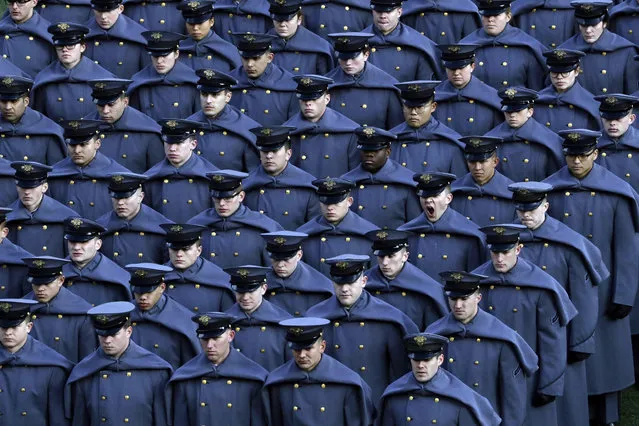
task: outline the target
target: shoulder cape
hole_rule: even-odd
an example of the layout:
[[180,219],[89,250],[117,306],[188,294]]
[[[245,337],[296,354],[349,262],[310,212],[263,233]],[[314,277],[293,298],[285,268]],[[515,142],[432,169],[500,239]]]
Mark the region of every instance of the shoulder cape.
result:
[[415,129],[411,127],[405,122],[391,129],[390,132],[395,134],[397,137],[397,142],[405,142],[409,143],[414,140],[415,130],[417,130],[418,135],[425,140],[432,139],[443,139],[451,142],[463,149],[465,145],[458,139],[462,136],[452,129],[442,123],[433,116],[431,116],[430,120],[424,125],[418,129]]
[[535,102],[538,104],[561,105],[567,104],[576,106],[587,112],[594,120],[598,122],[600,121],[599,106],[598,102],[594,101],[592,94],[583,87],[580,83],[576,81],[573,86],[564,93],[558,94],[553,85],[551,85],[541,90],[538,98]]
[[228,73],[238,81],[237,85],[233,86],[233,91],[244,89],[259,88],[288,92],[292,92],[296,91],[297,85],[289,72],[274,64],[270,63],[266,68],[262,75],[256,79],[250,79],[245,71],[243,66],[237,68]]
[[92,161],[86,166],[81,168],[72,162],[71,158],[66,158],[60,161],[53,166],[53,170],[48,175],[50,179],[69,177],[80,175],[84,177],[105,179],[110,175],[114,173],[130,173],[130,171],[112,159],[104,155],[98,151]]
[[460,213],[449,207],[440,218],[437,222],[433,223],[429,221],[423,213],[416,218],[398,228],[398,230],[410,231],[414,233],[448,233],[473,237],[479,240],[481,245],[485,247],[485,236],[479,229],[478,225],[468,219]]
[[194,153],[192,153],[191,157],[185,164],[178,168],[174,167],[166,158],[153,166],[148,170],[145,173],[151,181],[166,177],[175,176],[192,177],[196,177],[204,179],[208,181],[207,173],[218,170],[220,170],[204,158]]
[[484,185],[480,186],[474,180],[470,172],[453,182],[451,186],[451,192],[454,194],[458,192],[479,196],[489,195],[508,200],[512,199],[512,192],[507,188],[513,181],[496,170],[491,180]]
[[416,187],[416,183],[412,178],[414,172],[400,165],[395,161],[389,158],[381,169],[375,173],[371,173],[367,171],[360,165],[340,177],[342,178],[357,183],[364,181],[368,181],[370,183],[378,183],[401,184],[412,188]]
[[333,291],[332,282],[325,276],[302,261],[299,261],[296,269],[288,278],[283,279],[278,276],[271,270],[267,272],[267,281],[269,290],[274,290],[281,289],[284,285],[286,289],[304,292],[313,292],[326,294],[332,297]]
[[105,30],[98,25],[95,19],[91,19],[87,25],[90,31],[86,36],[87,41],[95,38],[118,39],[124,40],[146,46],[148,41],[140,34],[143,32],[148,30],[124,14],[121,14],[114,25],[110,29]]
[[54,137],[62,151],[66,152],[67,148],[64,141],[62,128],[46,116],[37,111],[27,107],[24,114],[15,127],[3,120],[0,120],[0,133],[7,134],[11,136],[24,135],[45,135]]
[[379,228],[350,210],[349,211],[341,222],[337,225],[333,225],[327,222],[325,218],[320,214],[298,228],[297,232],[305,233],[311,236],[330,231],[337,233],[352,234],[363,236],[368,232],[379,229]]
[[609,52],[619,50],[630,47],[634,49],[635,54],[639,53],[639,47],[630,41],[606,29],[605,28],[602,36],[593,44],[586,43],[580,32],[574,35],[559,46],[560,49],[565,49],[578,50],[586,53],[595,52]]
[[633,14],[639,11],[639,5],[636,0],[626,0],[616,5],[609,10],[609,16],[610,20],[623,15]]
[[460,90],[455,88],[448,80],[444,81],[437,86],[435,90],[435,101],[439,102],[444,101],[453,100],[472,99],[480,102],[498,111],[501,111],[501,101],[495,89],[473,76],[467,86]]
[[[331,3],[334,3],[342,5],[351,7],[355,7],[359,9],[370,10],[370,3],[366,0],[331,0]],[[303,0],[302,5],[306,5],[315,4],[325,3],[325,0]]]
[[530,11],[536,8],[542,8],[547,9],[551,8],[558,9],[574,9],[570,5],[570,0],[518,0],[513,3],[511,7],[512,12],[513,16],[517,16]]
[[282,230],[281,226],[276,222],[269,218],[257,212],[251,210],[242,204],[237,212],[226,218],[220,218],[214,208],[208,209],[190,219],[187,223],[205,226],[214,226],[225,222],[230,223],[236,223],[262,230],[265,232],[273,232]]
[[[86,315],[88,310],[92,308],[92,305],[82,298],[73,293],[64,287],[61,287],[58,294],[49,305],[49,309],[51,313],[72,315]],[[38,303],[31,309],[31,313],[36,314],[44,307],[46,311],[46,304],[42,303]],[[37,301],[33,292],[31,292],[24,296],[25,299],[31,299]]]
[[227,104],[221,112],[213,119],[207,118],[201,110],[197,112],[187,119],[202,123],[208,126],[208,131],[215,131],[221,129],[230,132],[243,138],[255,148],[256,136],[249,130],[260,126],[260,124],[246,115],[242,113],[234,106]]
[[639,130],[631,125],[621,138],[619,138],[615,141],[609,137],[607,133],[604,132],[603,136],[598,139],[598,143],[597,147],[600,149],[615,146],[615,142],[618,145],[625,146],[634,149],[639,149]]
[[[292,317],[288,312],[264,299],[256,311],[255,311],[249,316],[253,319],[264,323],[277,324],[281,321]],[[234,317],[233,322],[234,324],[247,319],[247,315],[241,310],[238,303],[236,303],[225,312]]]
[[[33,215],[49,223],[61,223],[68,217],[77,215],[77,213],[61,203],[46,195],[45,194],[39,207]],[[13,209],[6,217],[9,224],[16,222],[24,221],[32,219],[32,215],[25,209],[19,199],[8,206]]]
[[399,95],[400,91],[393,85],[399,82],[393,77],[369,62],[366,62],[364,70],[358,77],[348,75],[338,66],[326,74],[326,77],[334,79],[334,83],[329,85],[329,92],[336,88],[342,88],[355,87],[375,89],[385,89],[392,90]]
[[[223,271],[223,270],[213,263],[200,257],[196,262],[200,262],[200,267],[195,271],[190,268],[182,272],[175,269],[173,271],[165,273],[165,282],[168,284],[175,281],[183,280],[199,284],[206,286],[220,288],[232,292],[229,282],[230,276]],[[166,266],[173,267],[171,263],[167,261]]]
[[128,96],[132,95],[135,91],[144,86],[151,86],[160,84],[167,85],[187,85],[185,84],[197,85],[198,77],[192,69],[180,61],[177,61],[172,69],[167,74],[161,74],[157,73],[152,65],[147,66],[132,76],[133,83],[129,87],[127,93]]
[[84,55],[80,61],[72,70],[66,70],[57,60],[50,64],[36,75],[33,87],[34,91],[48,84],[64,81],[72,83],[77,82],[85,82],[92,79],[110,79],[115,78],[115,76],[85,56]]
[[128,105],[125,109],[121,118],[111,125],[107,132],[111,131],[122,131],[120,132],[129,131],[139,133],[143,132],[156,134],[160,137],[161,133],[161,127],[157,122],[147,115]]
[[297,113],[284,123],[285,126],[295,127],[296,129],[290,132],[292,136],[310,131],[327,131],[335,133],[351,133],[360,126],[355,122],[342,114],[329,107],[325,111],[323,115],[318,122],[314,123],[305,119],[301,113]]
[[257,14],[268,17],[270,20],[270,13],[268,9],[268,3],[265,3],[261,0],[246,0],[242,1],[222,0],[215,4],[215,12],[222,11],[237,11],[237,13],[248,14]]
[[180,42],[179,49],[181,52],[197,54],[197,48],[205,47],[228,62],[233,65],[233,69],[241,65],[241,61],[236,47],[232,44],[224,40],[212,30],[204,39],[197,41],[190,37]]
[[476,15],[477,24],[480,25],[480,19],[477,6],[473,1],[469,0],[443,1],[437,0],[411,0],[405,2],[403,6],[403,15],[408,15],[428,11],[439,11],[443,12],[447,11],[454,12],[463,12],[472,13]]
[[21,247],[15,244],[6,238],[4,238],[0,243],[0,263],[5,264],[22,266],[26,267],[21,258],[33,257],[33,255]]
[[76,268],[70,263],[63,266],[63,271],[66,281],[72,281],[79,278],[88,280],[105,282],[121,286],[130,294],[130,285],[129,287],[130,274],[114,262],[98,251],[95,261],[96,263],[92,270],[86,269],[92,267],[91,263],[81,270],[81,274],[78,273]]
[[511,127],[505,122],[500,124],[484,135],[487,136],[498,137],[504,140],[500,145],[505,145],[512,141],[521,141],[525,140],[544,147],[548,150],[558,164],[562,164],[564,160],[563,153],[561,149],[562,138],[554,132],[532,118],[519,128],[515,129]]
[[290,163],[289,163],[279,176],[269,176],[261,165],[252,170],[247,178],[243,180],[242,184],[245,192],[267,186],[279,188],[304,188],[312,190],[317,188],[311,184],[315,179],[315,177]]
[[43,343],[28,335],[25,345],[16,353],[11,353],[0,346],[0,366],[18,366],[59,367],[63,369],[68,373],[73,367],[73,363],[60,354]]
[[5,34],[15,32],[21,32],[36,36],[48,42],[53,47],[52,35],[46,29],[52,24],[34,10],[31,18],[22,24],[16,24],[11,18],[9,14],[6,14],[0,21],[0,34]]
[[108,229],[103,235],[103,237],[108,236],[118,231],[147,232],[162,235],[166,235],[166,231],[158,225],[173,222],[154,210],[145,204],[142,204],[139,213],[129,222],[118,217],[115,212],[111,211],[100,217],[95,221]]
[[[273,43],[272,47],[275,54],[281,51],[296,51],[322,54],[330,63],[334,63],[333,50],[331,44],[327,41],[312,32],[303,26],[299,26],[295,34],[285,42],[282,38],[278,37]],[[270,29],[267,34],[277,36],[276,30]]]
[[216,376],[263,382],[267,379],[268,372],[258,364],[237,351],[231,349],[227,358],[220,364],[215,366],[207,359],[205,354],[199,354],[175,371],[169,382],[174,385],[177,382],[197,378],[213,374]]

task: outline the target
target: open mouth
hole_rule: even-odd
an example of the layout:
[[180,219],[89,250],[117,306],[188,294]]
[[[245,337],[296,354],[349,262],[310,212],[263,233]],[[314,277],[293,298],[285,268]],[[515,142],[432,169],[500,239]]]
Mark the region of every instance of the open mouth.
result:
[[435,208],[432,206],[427,206],[426,209],[427,213],[429,216],[433,216],[435,213]]

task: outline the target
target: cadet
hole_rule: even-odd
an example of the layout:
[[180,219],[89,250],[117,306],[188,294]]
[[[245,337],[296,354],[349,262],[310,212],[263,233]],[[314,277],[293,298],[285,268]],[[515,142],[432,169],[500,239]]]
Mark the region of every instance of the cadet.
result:
[[232,42],[233,34],[239,32],[245,32],[255,34],[265,34],[272,26],[272,22],[266,1],[244,0],[222,0],[215,3],[213,16],[216,23],[215,30],[218,35],[227,41]]
[[401,92],[405,122],[389,131],[397,136],[397,140],[391,141],[391,158],[415,173],[427,170],[464,175],[468,172],[463,153],[463,144],[458,140],[461,136],[434,117],[433,113],[437,107],[435,100],[435,88],[441,81],[412,81],[396,84],[396,86]]
[[133,331],[131,324],[131,313],[136,306],[128,302],[112,302],[93,307],[88,313],[98,336],[100,346],[97,350],[77,364],[71,373],[65,389],[65,411],[73,426],[85,426],[91,424],[119,425],[123,423],[140,424],[152,426],[162,426],[168,424],[165,394],[165,387],[172,372],[171,366],[161,358],[137,345],[131,338]]
[[93,108],[90,98],[90,88],[86,81],[91,79],[102,78],[114,78],[111,73],[82,54],[86,51],[85,36],[90,30],[82,25],[64,22],[60,22],[48,27],[47,31],[52,34],[57,56],[57,60],[53,62],[40,71],[35,78],[31,97],[34,102],[33,107],[54,121],[59,122],[77,117],[83,117],[92,112]]
[[160,225],[171,221],[147,205],[142,203],[144,198],[143,183],[147,176],[129,173],[111,175],[108,187],[111,198],[113,209],[100,217],[95,221],[107,229],[102,233],[102,253],[119,265],[124,266],[129,263],[149,262],[156,263],[163,263],[168,259],[165,242],[165,231]]
[[358,137],[358,149],[360,150],[361,164],[341,177],[356,184],[351,193],[354,201],[350,208],[357,214],[379,227],[385,229],[398,227],[418,215],[421,211],[418,198],[415,194],[415,183],[412,179],[413,172],[390,159],[391,149],[391,143],[396,137],[393,133],[374,127],[360,127],[354,131]]
[[95,222],[75,216],[64,221],[64,238],[67,242],[70,263],[63,265],[62,273],[65,277],[65,287],[72,292],[80,296],[93,306],[113,301],[128,301],[132,299],[129,283],[130,275],[122,268],[98,251],[102,245],[101,234],[107,229]]
[[578,313],[563,288],[554,278],[532,263],[519,257],[521,250],[519,234],[525,227],[518,225],[504,225],[499,224],[480,228],[486,234],[492,259],[477,268],[472,273],[487,276],[481,280],[483,295],[480,305],[484,310],[493,315],[517,332],[539,356],[539,370],[528,382],[527,415],[524,425],[558,425],[555,399],[565,393],[575,391],[564,387],[564,377],[567,359],[567,347],[566,326]]
[[172,396],[170,423],[176,425],[215,424],[222,422],[228,422],[249,426],[262,426],[264,422],[260,392],[268,372],[242,354],[231,348],[235,333],[231,326],[232,316],[219,312],[208,312],[196,315],[191,318],[197,325],[197,336],[203,351],[179,369],[175,371],[169,382],[170,392]]
[[373,14],[373,24],[361,31],[374,35],[368,41],[371,48],[371,55],[368,61],[375,65],[401,82],[416,80],[440,79],[444,74],[442,69],[437,46],[432,40],[421,34],[416,30],[400,21],[403,11],[401,0],[371,0],[370,6]]
[[260,233],[283,230],[279,224],[266,216],[254,211],[242,204],[246,194],[243,189],[242,182],[248,175],[244,173],[228,170],[221,170],[207,174],[210,178],[210,193],[215,207],[206,210],[190,219],[187,223],[208,227],[202,233],[203,257],[212,261],[220,267],[225,268],[242,265],[268,265],[268,259]]
[[402,21],[438,44],[454,44],[478,28],[481,23],[476,3],[471,0],[459,0],[452,2],[406,2],[403,6]]
[[7,215],[13,210],[9,208],[0,207],[0,266],[0,281],[3,285],[0,286],[0,298],[19,298],[30,291],[26,278],[28,270],[22,259],[33,256],[21,247],[10,241],[7,237],[10,230],[7,222]]
[[0,378],[0,386],[5,391],[0,403],[0,409],[3,419],[3,423],[18,426],[31,426],[35,424],[51,426],[65,426],[70,424],[64,413],[64,385],[73,366],[71,362],[44,344],[29,335],[33,325],[30,318],[30,309],[36,302],[32,300],[22,299],[0,299],[0,364],[3,368]]
[[212,69],[200,69],[195,72],[200,78],[198,82],[198,89],[200,93],[200,103],[201,109],[187,119],[202,123],[198,140],[197,153],[220,168],[248,172],[260,164],[258,152],[255,143],[255,135],[248,130],[261,125],[228,103],[232,96],[231,87],[238,83],[233,77]]
[[586,128],[596,130],[601,126],[597,109],[598,105],[592,94],[582,87],[577,78],[581,73],[580,58],[584,56],[584,52],[559,49],[545,53],[551,85],[538,92],[539,97],[535,102],[535,119],[550,129],[555,132],[572,128]]
[[314,33],[325,39],[329,40],[329,34],[344,31],[360,31],[373,23],[369,0],[303,0],[303,16],[304,26]]
[[186,118],[198,110],[197,76],[191,68],[178,60],[179,56],[178,43],[186,37],[180,34],[163,31],[146,31],[141,34],[147,41],[146,49],[151,56],[152,64],[146,66],[131,77],[133,82],[128,89],[128,94],[130,98],[130,105],[157,121],[169,117]]
[[30,257],[22,259],[28,268],[27,283],[34,289],[24,297],[34,300],[38,303],[30,308],[31,318],[33,323],[32,336],[56,351],[72,362],[76,363],[94,351],[97,345],[93,328],[86,314],[92,305],[63,287],[65,278],[62,272],[63,265],[71,262],[67,260],[48,256],[41,257]]
[[512,3],[512,12],[514,25],[539,41],[547,48],[555,48],[575,34],[576,25],[574,9],[570,4],[571,0],[561,0],[550,3],[542,3],[537,0],[519,0]]
[[337,52],[339,65],[325,75],[335,81],[329,85],[329,92],[336,110],[362,126],[372,126],[385,129],[389,129],[396,126],[402,122],[401,103],[399,97],[399,90],[393,85],[399,82],[393,77],[367,61],[372,51],[368,40],[373,37],[372,33],[341,32],[329,34]]
[[166,237],[170,260],[165,265],[173,269],[165,274],[166,292],[168,296],[194,312],[221,312],[231,307],[235,302],[235,298],[229,284],[229,275],[216,265],[200,256],[202,252],[201,235],[205,228],[197,225],[181,224],[164,224],[160,226],[166,231]]
[[451,191],[453,195],[452,208],[480,226],[498,223],[510,222],[516,217],[511,201],[512,195],[507,187],[514,182],[495,169],[500,160],[497,155],[497,145],[502,142],[502,138],[468,136],[459,139],[466,144],[465,155],[470,172],[456,180],[451,186]]
[[440,274],[445,282],[445,289],[451,311],[448,315],[428,327],[426,332],[440,335],[449,339],[443,357],[450,362],[443,364],[444,368],[490,401],[492,406],[502,419],[504,425],[523,425],[527,412],[527,387],[526,380],[538,370],[538,357],[521,336],[494,316],[480,309],[478,305],[482,297],[479,283],[485,276],[463,272],[449,271]]
[[438,282],[408,262],[409,253],[408,232],[392,230],[368,232],[367,237],[373,241],[372,248],[379,264],[365,272],[367,279],[366,289],[372,295],[390,304],[406,314],[417,326],[419,330],[423,330],[430,324],[447,314],[448,310],[443,294],[443,288]]
[[130,274],[130,280],[131,290],[135,299],[136,309],[131,312],[131,318],[133,330],[132,340],[142,347],[159,356],[176,369],[200,353],[201,349],[194,332],[196,327],[189,321],[192,312],[165,294],[166,286],[164,275],[171,271],[171,267],[150,263],[126,264],[125,268]]
[[367,282],[367,276],[363,274],[370,259],[367,255],[346,254],[325,260],[330,267],[330,275],[336,295],[308,309],[306,315],[310,317],[320,317],[330,320],[333,326],[326,330],[330,343],[327,353],[359,374],[371,386],[373,399],[378,400],[386,386],[408,371],[405,354],[400,341],[406,334],[418,332],[417,327],[407,315],[380,299],[371,296],[364,288]]
[[63,237],[63,222],[67,217],[75,215],[74,211],[45,194],[50,186],[46,178],[51,167],[39,163],[19,161],[10,164],[15,170],[15,180],[19,198],[7,207],[13,210],[6,215],[6,225],[10,229],[8,237],[12,242],[37,256],[48,255],[59,257],[64,257],[67,252]]
[[329,321],[322,318],[296,318],[283,321],[279,324],[287,328],[286,339],[294,358],[270,373],[263,388],[262,393],[267,424],[290,426],[309,421],[308,412],[317,423],[339,426],[362,426],[372,424],[374,412],[371,390],[364,380],[349,368],[325,353],[327,343],[324,339],[324,331]]
[[209,181],[207,174],[219,169],[205,159],[194,153],[199,141],[196,131],[202,127],[201,123],[188,120],[172,119],[160,120],[166,157],[146,172],[149,179],[145,186],[148,197],[147,203],[155,210],[171,220],[180,221],[185,221],[206,209],[212,207],[212,203],[209,194]]
[[65,157],[66,149],[62,135],[62,128],[44,115],[30,108],[30,92],[34,81],[27,78],[16,76],[0,76],[0,134],[3,142],[0,147],[0,155],[4,158],[11,161],[34,161],[49,165],[53,165]]
[[51,23],[34,10],[38,2],[29,0],[24,2],[17,1],[7,4],[8,13],[0,21],[0,35],[3,35],[0,50],[3,57],[7,59],[31,78],[35,77],[39,72],[56,59],[51,36],[46,30]]
[[484,135],[488,137],[502,138],[502,142],[497,144],[497,156],[500,160],[497,165],[497,170],[504,175],[514,181],[541,181],[564,165],[563,155],[561,151],[561,138],[556,134],[533,118],[535,100],[539,97],[535,91],[519,87],[511,87],[499,90],[498,94],[501,100],[505,121]]
[[325,77],[309,74],[293,77],[297,84],[297,98],[299,99],[300,111],[283,124],[295,128],[290,134],[293,147],[291,162],[296,166],[316,177],[340,176],[356,167],[360,163],[359,153],[356,148],[357,140],[353,132],[360,125],[328,106],[331,99],[328,89],[333,80]]
[[289,72],[296,75],[305,74],[325,74],[334,68],[334,51],[330,43],[318,35],[301,25],[303,16],[301,7],[303,0],[269,0],[270,10],[274,28],[267,33],[279,37],[273,40],[272,50],[275,55],[274,63]]
[[163,159],[161,144],[161,129],[157,122],[129,105],[129,99],[126,93],[128,87],[132,81],[120,79],[105,79],[101,80],[92,80],[88,82],[92,88],[91,94],[97,110],[85,118],[104,121],[105,126],[100,135],[101,143],[100,152],[135,173],[143,173],[157,163]]
[[638,24],[636,16],[639,11],[639,5],[636,1],[630,0],[625,0],[623,1],[616,1],[617,4],[610,9],[609,14],[609,24],[608,29],[622,37],[627,39],[637,45],[639,42],[639,35],[635,30]]
[[98,133],[104,122],[95,120],[80,119],[62,122],[69,156],[54,165],[50,174],[51,184],[51,196],[60,202],[67,205],[81,216],[91,219],[95,219],[110,211],[112,207],[108,191],[109,175],[120,173],[129,173],[128,169],[98,151],[101,145],[101,140]]
[[[589,395],[594,423],[605,424],[618,421],[619,392],[633,383],[633,370],[629,315],[635,300],[637,289],[637,264],[633,262],[618,262],[619,256],[634,256],[637,251],[636,233],[639,228],[638,196],[631,186],[600,165],[594,163],[598,156],[597,141],[602,133],[579,129],[559,133],[565,139],[563,144],[567,165],[544,181],[553,186],[553,191],[547,195],[550,203],[549,215],[559,220],[587,238],[599,248],[611,277],[599,283],[599,316],[596,332],[595,353],[586,362]],[[610,353],[615,353],[615,363],[609,363]]]
[[275,55],[272,51],[272,44],[276,37],[268,34],[234,33],[233,39],[242,59],[242,66],[230,72],[230,76],[238,81],[232,88],[233,96],[229,102],[246,115],[264,126],[279,125],[292,117],[299,109],[294,95],[295,84],[290,73],[272,62]]
[[53,23],[65,21],[70,23],[83,24],[92,18],[91,4],[89,0],[64,0],[60,1],[50,0],[45,0],[41,1],[38,1],[38,13],[49,22]]
[[[240,58],[234,45],[223,39],[212,30],[214,23],[213,13],[214,7],[214,2],[209,0],[194,2],[184,0],[176,7],[181,11],[186,23],[186,28],[189,38],[181,40],[179,48],[182,53],[181,60],[195,70],[210,68],[221,71],[227,72],[241,65]],[[183,32],[182,28],[177,32]]]
[[0,157],[0,206],[7,206],[17,199],[17,193],[14,176],[15,170],[11,166],[11,162]]
[[435,89],[435,99],[438,108],[435,112],[435,117],[463,136],[484,134],[502,122],[499,99],[496,90],[472,75],[476,68],[475,55],[476,45],[457,45],[440,45],[441,56],[446,72],[448,80],[439,84]]
[[356,254],[367,254],[371,252],[370,243],[365,236],[367,232],[379,229],[375,225],[358,215],[350,209],[354,201],[351,192],[354,187],[353,182],[338,178],[326,178],[317,180],[312,183],[317,187],[317,194],[319,198],[321,214],[297,229],[298,232],[306,233],[308,237],[303,243],[303,260],[309,265],[329,277],[329,265],[325,264],[326,259],[348,252]]
[[250,130],[257,136],[257,145],[260,152],[261,165],[251,171],[243,183],[246,194],[245,205],[252,210],[257,211],[275,220],[285,229],[294,230],[319,214],[319,205],[313,182],[315,177],[289,163],[292,154],[291,143],[289,133],[294,128],[283,126],[274,126],[270,127],[257,127]]
[[462,39],[460,43],[479,45],[475,52],[479,67],[475,71],[475,76],[488,85],[498,89],[508,86],[521,86],[536,90],[543,88],[545,75],[545,62],[542,54],[546,49],[540,42],[520,29],[509,24],[512,18],[510,7],[511,0],[479,0],[478,6],[483,28],[477,30]]
[[122,13],[124,9],[123,0],[91,0],[94,17],[86,24],[90,32],[86,35],[87,45],[86,56],[119,78],[128,79],[150,63],[145,47],[147,43],[141,34],[147,29]]
[[585,360],[595,352],[596,335],[595,330],[598,319],[598,285],[609,276],[600,252],[588,239],[552,217],[545,215],[549,205],[546,196],[553,186],[538,182],[521,183],[509,185],[520,222],[528,228],[528,232],[521,232],[520,239],[526,248],[520,253],[522,257],[540,267],[554,278],[564,287],[578,311],[577,315],[568,326],[568,364],[565,374],[564,395],[557,400],[558,424],[588,424],[588,395]]
[[583,72],[579,77],[580,82],[587,90],[596,95],[611,93],[621,93],[630,94],[636,90],[639,82],[639,68],[633,58],[639,51],[639,47],[628,40],[611,32],[607,28],[609,18],[607,8],[612,4],[612,0],[575,0],[570,3],[575,9],[575,17],[580,29],[578,33],[559,46],[560,49],[569,49],[582,51],[586,54],[582,61]]
[[398,230],[411,232],[409,239],[410,250],[409,261],[431,277],[437,277],[440,272],[453,269],[460,270],[475,268],[481,264],[487,256],[485,249],[484,238],[477,225],[450,207],[453,197],[450,186],[456,178],[453,174],[434,172],[427,172],[422,174],[416,174],[413,178],[417,183],[417,192],[423,212],[419,215],[404,225],[400,226]]
[[127,0],[124,14],[131,18],[134,22],[138,23],[150,31],[164,31],[176,33],[184,33],[185,23],[183,16],[175,10],[180,3],[180,0],[170,0],[166,2],[148,2],[141,0]]
[[225,312],[232,316],[232,326],[235,331],[235,337],[234,346],[236,350],[257,363],[270,372],[290,359],[290,354],[286,350],[286,346],[283,340],[286,330],[279,325],[280,321],[293,317],[288,312],[264,299],[264,295],[267,290],[266,275],[270,268],[251,266],[241,266],[224,270],[230,275],[230,282],[237,302]]
[[266,249],[270,257],[272,270],[266,272],[266,277],[268,288],[264,297],[270,302],[297,317],[302,316],[308,308],[332,296],[333,290],[331,281],[326,277],[301,260],[303,255],[302,243],[309,235],[291,231],[280,231],[278,232],[265,233],[261,235],[266,242]]

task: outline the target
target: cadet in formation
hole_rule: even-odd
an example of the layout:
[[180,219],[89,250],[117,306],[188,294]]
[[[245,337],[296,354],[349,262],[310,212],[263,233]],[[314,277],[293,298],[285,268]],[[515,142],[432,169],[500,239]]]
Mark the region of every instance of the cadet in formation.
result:
[[128,0],[126,6],[124,13],[135,22],[141,25],[150,31],[166,31],[179,33],[184,32],[185,27],[185,23],[181,14],[176,12],[176,8],[180,4],[180,0],[171,0],[163,3],[147,2],[139,0]]
[[131,313],[134,309],[134,305],[128,302],[112,302],[93,307],[88,313],[98,336],[100,347],[94,352],[75,366],[70,375],[65,388],[65,412],[68,419],[72,419],[72,426],[83,426],[94,424],[117,425],[124,423],[164,426],[168,423],[165,393],[165,388],[172,372],[171,366],[161,358],[137,345],[132,339]]
[[327,259],[334,288],[334,296],[308,309],[306,315],[310,317],[318,317],[330,320],[332,327],[326,328],[326,335],[331,343],[326,352],[360,375],[365,382],[371,387],[373,399],[378,400],[387,386],[408,371],[405,353],[401,343],[403,337],[418,330],[416,325],[406,314],[380,299],[371,296],[364,288],[367,282],[367,277],[364,273],[369,259],[366,255],[346,254]]
[[261,426],[265,424],[261,398],[261,390],[268,372],[232,347],[235,336],[235,332],[231,326],[232,316],[219,312],[208,312],[194,315],[192,319],[197,325],[197,336],[203,351],[173,373],[168,385],[171,397],[169,423],[176,426],[198,424],[214,424],[227,421],[248,426]]
[[406,24],[438,44],[454,44],[480,27],[481,23],[476,3],[471,0],[459,0],[454,2],[427,1],[419,2],[408,2],[404,4],[401,20]]
[[570,4],[572,0],[560,0],[549,3],[538,0],[519,0],[513,2],[511,7],[514,25],[540,42],[547,49],[554,49],[575,34],[576,25],[574,10]]
[[303,255],[302,243],[309,236],[303,233],[291,231],[281,231],[262,234],[271,263],[271,270],[267,271],[266,276],[268,288],[264,296],[271,303],[283,309],[296,317],[303,316],[308,308],[332,296],[333,290],[331,281],[325,276],[301,260]]
[[448,341],[445,337],[428,333],[410,334],[404,338],[403,343],[411,364],[411,371],[389,385],[385,390],[378,404],[376,426],[391,426],[416,421],[423,424],[432,423],[460,426],[472,425],[483,426],[492,426],[501,424],[501,419],[488,400],[470,388],[452,374],[440,367],[444,361],[444,347]]
[[64,406],[64,385],[73,366],[71,362],[55,351],[29,335],[33,325],[31,321],[30,309],[37,302],[27,299],[0,299],[0,364],[2,371],[0,378],[0,385],[5,394],[0,401],[0,412],[5,423],[18,426],[45,425],[67,426],[71,423],[65,417]]
[[372,24],[373,20],[370,11],[370,4],[369,0],[331,0],[327,1],[309,0],[303,0],[303,19],[305,27],[314,33],[325,39],[329,40],[329,34],[344,31],[360,31]]
[[267,2],[256,0],[221,0],[215,4],[213,17],[216,23],[215,30],[218,35],[227,41],[231,42],[233,38],[233,33],[244,31],[254,34],[263,34],[272,28],[272,21]]
[[624,0],[622,1],[617,1],[615,5],[610,8],[609,13],[608,29],[618,35],[627,39],[637,45],[639,44],[639,36],[635,29],[637,24],[637,14],[639,11],[639,4],[631,0]]
[[419,330],[423,330],[430,324],[447,314],[448,310],[441,285],[409,262],[408,261],[409,255],[408,232],[392,230],[370,231],[367,236],[372,242],[373,253],[377,258],[378,265],[365,272],[367,278],[366,289],[370,294],[388,303],[404,313],[416,324]]
[[160,226],[166,231],[166,241],[170,260],[165,265],[173,269],[164,275],[164,280],[167,286],[166,291],[167,295],[195,313],[202,312],[221,312],[231,307],[236,302],[229,284],[229,275],[216,265],[200,256],[202,252],[201,235],[204,230],[202,226],[183,224],[164,224]]
[[71,261],[49,256],[31,257],[23,259],[28,268],[27,282],[33,290],[24,297],[38,302],[30,308],[31,319],[33,323],[32,336],[48,346],[75,364],[93,352],[97,346],[95,334],[86,312],[92,307],[88,302],[63,287],[65,277],[62,272],[63,265]]
[[271,127],[258,127],[250,130],[257,136],[257,146],[260,152],[261,165],[252,170],[243,182],[244,189],[246,193],[245,204],[250,209],[264,214],[278,222],[285,229],[292,230],[296,229],[320,213],[318,200],[313,182],[315,177],[293,165],[289,163],[292,153],[290,134],[292,128],[284,126],[275,126]]
[[67,242],[70,263],[64,264],[62,272],[65,277],[65,287],[73,293],[81,297],[94,306],[113,301],[128,301],[132,299],[129,283],[129,273],[98,251],[102,246],[101,234],[106,229],[99,224],[90,220],[73,216],[64,221],[64,238]]
[[43,18],[52,23],[60,22],[66,19],[68,22],[79,23],[86,23],[91,17],[91,7],[90,0],[80,0],[76,2],[75,1],[65,0],[58,2],[47,0],[38,3],[39,7],[39,12]]
[[318,422],[338,426],[366,426],[372,423],[375,411],[369,385],[355,372],[324,352],[328,344],[324,337],[324,333],[330,322],[326,318],[291,318],[280,323],[287,328],[286,339],[293,355],[292,359],[269,374],[262,390],[262,398],[267,424],[289,426],[308,421],[307,412]]
[[9,208],[0,207],[0,266],[0,282],[4,283],[0,287],[0,298],[20,298],[30,291],[30,287],[26,280],[27,272],[27,268],[22,259],[33,256],[28,252],[20,246],[15,244],[7,238],[10,229],[7,223],[7,214],[13,210]]
[[304,74],[293,78],[297,83],[296,95],[299,100],[300,111],[283,124],[295,129],[291,131],[292,151],[291,162],[296,166],[316,177],[340,176],[356,167],[360,162],[359,154],[356,148],[357,142],[353,132],[359,125],[334,109],[330,107],[331,96],[328,92],[329,85],[333,83],[333,79],[311,74]]
[[251,266],[242,266],[224,269],[230,276],[231,287],[235,293],[237,302],[225,312],[232,317],[232,326],[235,331],[234,348],[269,371],[273,370],[286,362],[290,358],[290,354],[286,349],[286,345],[284,341],[285,329],[279,325],[279,322],[293,317],[288,312],[264,299],[264,295],[268,289],[266,274],[270,268]]

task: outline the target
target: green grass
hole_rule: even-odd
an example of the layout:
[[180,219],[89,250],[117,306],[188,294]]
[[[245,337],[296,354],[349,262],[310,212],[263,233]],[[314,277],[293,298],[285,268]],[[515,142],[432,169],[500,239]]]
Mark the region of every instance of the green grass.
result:
[[639,391],[634,386],[629,388],[622,393],[621,418],[620,426],[635,426],[639,425]]

